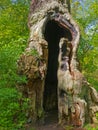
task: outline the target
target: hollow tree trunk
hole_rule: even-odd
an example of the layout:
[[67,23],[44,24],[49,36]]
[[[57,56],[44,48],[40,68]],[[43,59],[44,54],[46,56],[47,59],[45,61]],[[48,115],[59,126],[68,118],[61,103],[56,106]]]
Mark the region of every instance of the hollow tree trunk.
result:
[[32,0],[31,5],[28,24],[30,29],[30,35],[28,45],[24,53],[20,58],[18,62],[19,70],[19,75],[26,75],[27,79],[27,84],[18,85],[19,90],[21,88],[22,93],[30,99],[29,105],[30,107],[28,111],[29,115],[28,115],[31,119],[34,122],[38,120],[43,117],[43,111],[50,110],[56,108],[58,109],[58,122],[62,125],[68,124],[79,127],[83,126],[85,122],[96,122],[96,112],[98,112],[98,94],[94,88],[87,82],[82,74],[79,70],[79,64],[77,60],[77,51],[79,43],[80,35],[79,28],[77,24],[73,19],[69,12],[70,10],[70,2],[68,7],[68,0]]

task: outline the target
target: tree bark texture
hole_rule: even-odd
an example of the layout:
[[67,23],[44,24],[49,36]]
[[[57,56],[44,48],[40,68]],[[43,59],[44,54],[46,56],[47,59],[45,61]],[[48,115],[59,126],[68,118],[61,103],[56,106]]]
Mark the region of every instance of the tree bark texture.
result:
[[28,111],[30,119],[34,122],[38,120],[43,117],[43,111],[57,107],[58,111],[58,120],[59,124],[64,125],[69,124],[73,126],[82,127],[85,122],[92,123],[97,122],[96,115],[98,111],[98,94],[96,90],[87,82],[82,74],[79,70],[79,64],[77,60],[77,51],[79,43],[80,36],[80,32],[79,28],[77,24],[73,19],[69,12],[70,10],[70,5],[67,0],[32,0],[31,3],[29,18],[29,22],[28,23],[30,31],[30,35],[28,45],[24,53],[20,58],[18,62],[19,74],[22,75],[26,75],[27,79],[27,84],[18,85],[18,88],[22,91],[23,95],[28,97],[30,100],[29,104],[30,108]]

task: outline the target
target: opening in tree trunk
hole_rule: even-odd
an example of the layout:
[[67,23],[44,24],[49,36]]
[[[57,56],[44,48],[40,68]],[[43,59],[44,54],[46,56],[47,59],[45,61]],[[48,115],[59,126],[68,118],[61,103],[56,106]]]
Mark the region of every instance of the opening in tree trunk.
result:
[[[29,20],[30,36],[28,46],[26,49],[25,53],[22,54],[18,62],[18,74],[27,76],[27,83],[18,85],[19,89],[26,97],[25,92],[30,100],[29,101],[28,115],[29,121],[33,122],[39,121],[44,119],[43,108],[46,113],[48,111],[52,117],[51,119],[56,116],[55,122],[58,119],[60,125],[70,125],[79,127],[83,126],[85,122],[91,123],[97,122],[96,115],[98,111],[98,94],[96,90],[87,82],[82,74],[79,70],[79,64],[77,60],[77,51],[79,43],[80,35],[80,31],[78,26],[71,16],[66,5],[70,4],[70,1],[64,0],[65,1],[55,0],[44,0],[36,2],[36,0],[32,0],[31,5],[31,10]],[[46,63],[48,59],[48,64]]]
[[[62,37],[64,37],[71,41],[72,39],[72,38],[71,34],[69,30],[61,26],[54,20],[51,20],[47,22],[45,29],[44,35],[45,39],[48,43],[48,60],[47,73],[45,81],[44,97],[44,101],[43,104],[44,110],[49,112],[50,111],[56,110],[57,112],[58,106],[57,89],[58,83],[57,74],[58,66],[58,62],[59,46],[59,42]],[[58,114],[58,112],[55,113]],[[66,48],[65,49],[66,51]]]

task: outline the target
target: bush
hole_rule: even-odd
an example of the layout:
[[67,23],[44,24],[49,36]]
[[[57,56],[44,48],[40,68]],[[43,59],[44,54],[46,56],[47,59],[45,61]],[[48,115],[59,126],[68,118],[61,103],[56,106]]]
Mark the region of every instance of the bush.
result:
[[[1,130],[5,129],[9,130],[13,130],[17,128],[21,128],[24,124],[26,121],[26,117],[25,113],[27,108],[28,103],[27,99],[22,99],[22,95],[14,88],[0,88],[0,127],[2,128]],[[22,101],[22,105],[21,103]]]
[[[26,78],[25,76],[21,76],[21,78],[17,73],[17,62],[18,58],[24,49],[26,44],[22,44],[24,43],[24,39],[20,38],[22,39],[16,41],[12,41],[8,44],[3,45],[1,49],[0,47],[0,130],[16,130],[16,128],[19,128],[23,126],[26,121],[25,112],[27,108],[27,102],[25,98],[22,98],[22,94],[21,94],[17,91],[16,87],[15,87],[17,83],[26,83]],[[22,105],[21,103],[20,101],[22,101]],[[19,45],[18,43],[19,41]]]

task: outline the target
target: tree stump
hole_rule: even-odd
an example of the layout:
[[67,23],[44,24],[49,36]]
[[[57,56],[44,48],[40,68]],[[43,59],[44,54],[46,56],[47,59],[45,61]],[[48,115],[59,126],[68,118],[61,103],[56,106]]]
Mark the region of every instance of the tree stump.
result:
[[32,0],[31,3],[28,26],[30,30],[30,35],[28,45],[24,53],[20,58],[18,62],[18,71],[20,75],[26,75],[27,79],[27,84],[18,85],[18,88],[22,88],[21,90],[24,96],[27,96],[30,100],[29,104],[30,108],[28,111],[29,118],[34,122],[39,120],[39,119],[44,117],[42,112],[58,108],[58,123],[62,125],[70,125],[78,127],[82,127],[85,122],[92,123],[97,122],[96,115],[98,111],[98,94],[96,90],[87,82],[82,74],[79,69],[79,64],[77,60],[77,51],[79,43],[80,35],[79,28],[77,24],[73,19],[69,12],[71,7],[67,5],[68,1],[64,0]]

